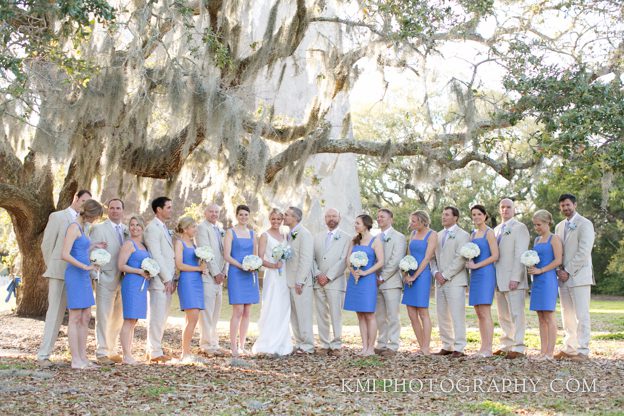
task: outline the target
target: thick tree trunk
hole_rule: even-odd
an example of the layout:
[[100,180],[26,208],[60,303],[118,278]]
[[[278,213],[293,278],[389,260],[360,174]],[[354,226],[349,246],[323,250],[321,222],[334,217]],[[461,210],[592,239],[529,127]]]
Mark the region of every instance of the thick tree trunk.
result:
[[[22,254],[22,284],[18,290],[17,307],[17,314],[21,316],[41,316],[45,315],[47,308],[47,279],[42,276],[45,270],[45,265],[41,251],[40,246],[42,238],[42,234],[37,235],[33,234],[20,233],[20,238],[25,241],[20,246],[20,251]],[[18,235],[19,231],[14,223],[15,234]]]

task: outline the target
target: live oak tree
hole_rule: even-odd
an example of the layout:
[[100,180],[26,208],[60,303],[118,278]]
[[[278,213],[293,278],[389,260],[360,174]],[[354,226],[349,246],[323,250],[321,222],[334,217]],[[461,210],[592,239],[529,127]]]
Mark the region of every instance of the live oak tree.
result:
[[[562,0],[544,1],[507,1],[498,5],[489,0],[419,1],[304,2],[266,1],[262,34],[246,45],[249,12],[258,2],[217,0],[195,1],[170,0],[109,3],[69,0],[51,2],[1,0],[3,44],[0,57],[3,97],[0,104],[3,129],[0,135],[0,204],[10,215],[23,259],[24,284],[18,308],[19,314],[40,315],[46,308],[40,241],[50,211],[67,206],[74,192],[96,180],[106,182],[122,173],[174,181],[185,165],[201,166],[214,159],[238,182],[244,173],[255,185],[284,183],[289,178],[300,178],[308,156],[319,153],[359,153],[387,160],[399,156],[423,156],[448,170],[479,162],[507,179],[541,161],[540,153],[514,155],[503,142],[526,140],[515,134],[513,113],[531,117],[543,110],[518,103],[514,96],[482,94],[479,69],[492,62],[508,67],[509,54],[553,51],[597,67],[601,60],[587,59],[575,38],[598,38],[609,53],[616,50],[617,18],[596,25],[596,16],[622,15],[615,2]],[[453,80],[452,87],[457,103],[455,118],[426,131],[415,131],[400,140],[352,139],[349,114],[343,121],[341,137],[332,137],[328,118],[335,100],[350,91],[364,58],[372,58],[381,67],[402,68],[416,73],[423,62],[442,55],[445,45],[476,45],[481,51],[480,59],[471,63],[473,77]],[[286,62],[307,66],[309,61],[297,61],[306,34],[319,28],[341,33],[323,43],[316,93],[301,120],[277,115],[270,104],[261,104],[245,92],[277,75],[281,83]],[[56,207],[53,195],[53,162],[65,162],[67,167]],[[565,21],[554,36],[544,22],[550,18]],[[310,47],[309,56],[319,51]]]

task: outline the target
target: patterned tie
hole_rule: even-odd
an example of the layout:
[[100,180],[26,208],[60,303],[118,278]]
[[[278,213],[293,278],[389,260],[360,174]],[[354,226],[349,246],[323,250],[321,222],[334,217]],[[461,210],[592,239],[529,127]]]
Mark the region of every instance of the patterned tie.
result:
[[121,225],[117,224],[115,227],[119,241],[120,245],[123,245],[123,235],[121,229]]
[[443,248],[447,240],[449,232],[446,228],[443,233],[442,244],[442,246]]
[[223,252],[223,245],[220,231],[217,225],[213,225],[213,226],[215,233],[219,246],[220,252]]
[[497,237],[497,244],[501,245],[500,244],[501,240],[505,230],[506,226],[504,223],[501,228]]

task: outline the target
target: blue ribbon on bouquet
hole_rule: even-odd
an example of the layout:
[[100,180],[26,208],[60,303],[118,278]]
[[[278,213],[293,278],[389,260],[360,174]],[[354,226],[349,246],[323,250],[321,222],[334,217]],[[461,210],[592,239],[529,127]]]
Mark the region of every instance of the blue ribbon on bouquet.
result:
[[17,276],[16,276],[10,283],[7,288],[8,295],[7,296],[5,300],[5,303],[9,302],[10,299],[12,295],[16,297],[17,298],[16,290],[17,288],[21,283],[21,278]]

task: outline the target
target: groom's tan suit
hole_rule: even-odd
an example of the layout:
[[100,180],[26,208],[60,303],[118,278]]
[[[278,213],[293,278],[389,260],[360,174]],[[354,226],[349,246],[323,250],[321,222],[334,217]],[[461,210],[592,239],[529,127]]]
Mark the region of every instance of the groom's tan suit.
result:
[[[314,352],[313,323],[313,261],[314,239],[311,233],[299,223],[288,235],[288,243],[291,247],[293,255],[286,263],[285,267],[288,287],[290,291],[291,311],[291,326],[295,341],[295,348],[310,353]],[[297,295],[295,285],[302,285],[302,293]]]
[[465,266],[466,260],[459,253],[460,248],[470,241],[470,235],[458,226],[454,226],[438,232],[438,243],[435,253],[435,260],[431,264],[432,274],[441,273],[446,282],[442,285],[436,280],[435,284],[436,294],[436,309],[442,348],[447,351],[463,352],[466,345],[465,307],[466,299],[466,288],[468,284],[468,274]]
[[202,274],[205,309],[200,312],[200,348],[205,351],[210,352],[215,352],[219,350],[217,328],[222,302],[222,284],[216,283],[215,278],[218,274],[226,274],[227,267],[223,255],[223,238],[224,234],[223,230],[216,225],[204,220],[198,226],[196,238],[198,246],[210,246],[214,255],[214,259],[209,263],[206,273]]
[[[503,334],[501,338],[501,351],[525,353],[524,337],[526,325],[525,320],[525,306],[526,292],[528,288],[526,267],[521,263],[521,256],[528,248],[530,241],[530,236],[527,226],[513,218],[499,225],[494,230],[499,246],[499,258],[495,265],[496,271],[497,290],[495,292],[499,321]],[[518,288],[513,291],[509,288],[510,281],[518,282]]]
[[565,282],[559,282],[559,290],[563,327],[565,333],[563,351],[568,354],[573,355],[579,354],[588,355],[591,329],[589,308],[591,293],[591,285],[595,284],[593,270],[591,254],[595,238],[594,227],[590,220],[576,213],[571,221],[565,220],[559,223],[555,228],[555,232],[563,242],[563,269],[569,273],[569,279]]
[[45,320],[44,331],[38,355],[39,360],[49,359],[54,347],[67,305],[64,276],[67,263],[61,257],[64,240],[68,226],[77,218],[76,212],[71,209],[67,209],[50,214],[44,233],[41,248],[46,268],[43,277],[48,278],[48,307]]
[[377,349],[388,349],[393,351],[397,351],[399,347],[400,333],[401,326],[400,321],[400,306],[403,283],[399,269],[399,264],[401,260],[406,254],[406,236],[392,228],[388,228],[385,232],[380,233],[376,238],[381,238],[384,252],[384,264],[382,269],[378,273],[378,278],[383,280],[378,289],[377,301],[375,314],[378,327]]
[[115,224],[108,219],[102,223],[94,225],[90,232],[90,238],[93,243],[106,242],[107,246],[106,250],[111,254],[111,261],[102,267],[96,290],[96,342],[97,346],[96,357],[105,357],[116,355],[116,345],[123,323],[123,315],[120,286],[121,276],[118,267],[118,258],[120,249],[127,233],[127,227],[122,224]]
[[[346,279],[345,274],[347,253],[350,241],[350,237],[338,227],[333,232],[325,231],[316,234],[314,240],[314,277],[324,274],[328,276],[329,281],[325,286],[321,286],[315,278],[314,291],[318,329],[321,348],[334,350],[341,348],[342,318],[342,312],[346,287]],[[333,338],[330,338],[330,320],[333,331]]]
[[160,265],[160,271],[159,275],[150,281],[149,292],[149,309],[147,343],[146,351],[150,358],[156,358],[164,355],[161,345],[171,301],[171,294],[165,292],[165,283],[172,281],[175,273],[175,265],[173,243],[173,239],[164,223],[155,217],[144,230],[144,240],[151,257]]

